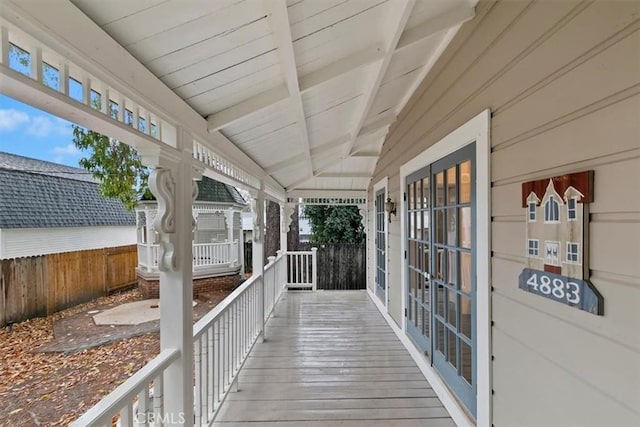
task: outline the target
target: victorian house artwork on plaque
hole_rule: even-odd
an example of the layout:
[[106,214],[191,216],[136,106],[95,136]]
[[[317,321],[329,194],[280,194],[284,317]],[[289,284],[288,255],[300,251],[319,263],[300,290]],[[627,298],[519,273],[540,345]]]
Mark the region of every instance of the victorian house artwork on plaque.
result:
[[524,290],[596,314],[602,314],[603,310],[602,298],[595,288],[588,280],[589,204],[593,199],[593,171],[582,172],[522,183],[522,206],[526,211],[526,245],[525,250],[527,265],[520,276],[519,287]]

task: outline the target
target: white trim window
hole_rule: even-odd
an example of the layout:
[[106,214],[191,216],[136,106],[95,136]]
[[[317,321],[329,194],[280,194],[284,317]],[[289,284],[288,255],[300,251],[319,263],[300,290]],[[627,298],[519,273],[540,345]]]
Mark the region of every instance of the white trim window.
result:
[[554,196],[550,196],[548,200],[545,202],[545,206],[544,221],[547,223],[555,223],[559,222],[559,203],[555,200]]
[[577,198],[574,197],[567,200],[567,217],[568,221],[576,221],[577,219]]
[[528,204],[528,221],[531,222],[535,222],[536,220],[536,202],[534,201],[529,201]]
[[539,240],[537,239],[528,239],[528,256],[538,256],[539,254]]
[[567,242],[566,247],[566,261],[569,262],[574,263],[578,263],[579,259],[579,243],[569,242]]

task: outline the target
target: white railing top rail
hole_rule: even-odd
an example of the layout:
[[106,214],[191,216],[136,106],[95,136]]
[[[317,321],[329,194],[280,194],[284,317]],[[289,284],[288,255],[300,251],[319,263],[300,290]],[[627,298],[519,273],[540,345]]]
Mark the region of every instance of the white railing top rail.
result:
[[111,425],[112,416],[119,411],[130,402],[144,389],[149,387],[149,383],[156,378],[174,361],[179,357],[179,351],[176,349],[165,349],[158,355],[113,391],[100,401],[100,404],[92,407],[72,424],[73,426],[100,425],[106,424]]
[[[205,331],[209,325],[214,322],[232,306],[236,299],[252,286],[256,281],[264,279],[262,276],[252,276],[236,289],[204,316],[194,325],[193,332],[194,340],[198,339]],[[276,262],[270,262],[265,268],[265,270],[270,269]]]

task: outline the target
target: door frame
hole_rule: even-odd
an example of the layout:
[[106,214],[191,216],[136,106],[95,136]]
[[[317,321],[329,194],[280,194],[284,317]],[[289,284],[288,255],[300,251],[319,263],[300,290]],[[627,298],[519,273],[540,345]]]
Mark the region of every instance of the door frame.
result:
[[[486,109],[400,167],[400,187],[405,189],[409,175],[462,148],[475,141],[476,169],[476,228],[474,237],[477,243],[476,272],[476,316],[477,404],[476,421],[471,420],[439,374],[425,357],[422,370],[435,391],[458,425],[490,426],[492,418],[491,401],[492,380],[491,367],[491,238],[491,204],[490,143],[490,110]],[[401,269],[402,314],[403,312],[402,331],[406,335],[406,285],[407,276],[404,266],[405,260],[401,257],[403,265]],[[400,215],[401,223],[401,253],[407,252],[406,204],[402,202]]]
[[[388,252],[389,220],[389,215],[383,205],[384,217],[384,222],[385,230],[384,228],[385,246],[385,263],[384,267],[385,271],[385,291],[384,306],[388,311],[389,289],[389,256]],[[373,188],[374,208],[374,217],[373,226],[375,231],[377,217],[376,212],[375,199],[376,195],[380,190],[384,189],[384,200],[388,199],[388,178],[386,176],[376,183]],[[372,245],[373,249],[374,272],[373,281],[373,289],[375,295],[376,293],[376,289],[375,276],[377,267],[376,256],[377,246],[374,241]]]

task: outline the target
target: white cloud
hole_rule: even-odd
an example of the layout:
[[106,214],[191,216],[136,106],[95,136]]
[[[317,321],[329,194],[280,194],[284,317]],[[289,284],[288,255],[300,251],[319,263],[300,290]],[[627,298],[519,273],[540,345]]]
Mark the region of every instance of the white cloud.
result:
[[26,113],[13,109],[0,109],[0,132],[9,132],[14,130],[23,124],[28,123],[30,118]]
[[52,119],[44,116],[37,116],[32,118],[26,131],[29,135],[41,138],[53,135],[66,135],[71,136],[72,130],[69,122],[59,118]]
[[52,149],[52,153],[54,156],[53,162],[57,163],[62,163],[66,157],[77,157],[81,154],[78,148],[73,144],[69,144],[65,146],[57,146]]

